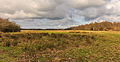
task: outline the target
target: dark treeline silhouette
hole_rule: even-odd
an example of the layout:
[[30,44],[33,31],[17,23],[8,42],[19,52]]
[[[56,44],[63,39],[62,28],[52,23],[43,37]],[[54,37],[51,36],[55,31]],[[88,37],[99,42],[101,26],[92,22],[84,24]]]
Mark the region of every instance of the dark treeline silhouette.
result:
[[23,30],[65,30],[63,29],[20,29]]
[[111,22],[105,21],[103,22],[96,22],[84,25],[82,25],[75,27],[68,28],[65,30],[86,30],[99,31],[119,31],[120,29],[120,22]]
[[12,22],[9,22],[8,19],[4,19],[0,18],[0,32],[19,32],[21,28],[20,27],[20,26]]

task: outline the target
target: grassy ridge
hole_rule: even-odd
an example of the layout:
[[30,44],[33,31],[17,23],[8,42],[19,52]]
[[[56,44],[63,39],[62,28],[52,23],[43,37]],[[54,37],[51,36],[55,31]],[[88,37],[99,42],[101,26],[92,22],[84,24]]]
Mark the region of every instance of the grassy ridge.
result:
[[63,62],[65,61],[70,62],[84,62],[88,61],[93,62],[111,62],[111,61],[115,62],[120,61],[120,32],[112,31],[109,32],[105,31],[88,31],[70,30],[65,30],[47,31],[32,31],[26,30],[28,31],[23,31],[16,33],[4,33],[0,34],[0,62],[23,62],[21,61],[26,62]]

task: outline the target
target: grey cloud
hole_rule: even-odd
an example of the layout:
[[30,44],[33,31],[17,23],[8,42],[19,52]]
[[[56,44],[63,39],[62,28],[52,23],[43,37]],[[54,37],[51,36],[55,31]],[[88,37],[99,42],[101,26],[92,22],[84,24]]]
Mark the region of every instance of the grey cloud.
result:
[[[70,8],[74,8],[78,9],[91,6],[93,7],[96,6],[100,6],[104,4],[105,4],[106,1],[104,0],[76,0],[78,1],[74,0],[0,0],[0,6],[3,6],[1,7],[0,8],[0,15],[11,18],[19,18],[34,17],[52,17],[50,18],[54,17],[52,18],[57,17],[65,17],[66,13],[67,15]],[[21,15],[23,16],[18,16]]]
[[[0,6],[3,6],[1,7],[0,8],[0,15],[4,17],[12,18],[12,20],[13,20],[24,28],[26,28],[25,26],[29,27],[44,28],[64,28],[78,25],[83,24],[85,24],[94,21],[108,20],[109,21],[120,21],[119,18],[120,20],[120,1],[118,0],[0,0]],[[22,20],[19,20],[20,19]],[[41,27],[38,27],[39,26]]]

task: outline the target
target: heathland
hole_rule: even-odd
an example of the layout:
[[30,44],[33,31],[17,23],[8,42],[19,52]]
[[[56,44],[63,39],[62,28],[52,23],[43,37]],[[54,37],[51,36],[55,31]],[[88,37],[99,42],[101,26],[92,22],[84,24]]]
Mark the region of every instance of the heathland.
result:
[[90,31],[72,30],[53,30],[55,31],[49,30],[22,30],[21,32],[7,33],[1,33],[0,36],[0,62],[119,62],[120,60],[120,32],[118,31]]

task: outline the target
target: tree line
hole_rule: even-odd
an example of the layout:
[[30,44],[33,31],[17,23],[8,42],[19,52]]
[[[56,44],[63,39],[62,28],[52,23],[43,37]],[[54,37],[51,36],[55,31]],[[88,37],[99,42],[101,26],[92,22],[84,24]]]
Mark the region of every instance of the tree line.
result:
[[106,21],[102,22],[96,22],[88,24],[82,25],[75,27],[68,28],[65,30],[86,30],[99,31],[120,31],[120,22],[111,22]]

